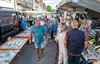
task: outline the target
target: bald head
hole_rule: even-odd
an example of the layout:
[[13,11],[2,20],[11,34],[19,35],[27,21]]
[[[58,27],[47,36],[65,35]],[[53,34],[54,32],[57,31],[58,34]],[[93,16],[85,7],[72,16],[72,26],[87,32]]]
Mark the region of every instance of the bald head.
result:
[[79,25],[77,21],[76,20],[72,20],[71,23],[71,25],[72,29],[77,28],[78,28]]

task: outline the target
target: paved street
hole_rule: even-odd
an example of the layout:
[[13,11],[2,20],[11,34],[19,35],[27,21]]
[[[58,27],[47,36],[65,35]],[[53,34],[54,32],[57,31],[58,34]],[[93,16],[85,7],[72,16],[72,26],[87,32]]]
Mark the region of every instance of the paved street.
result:
[[56,46],[54,42],[50,41],[49,41],[47,46],[44,51],[44,55],[43,56],[39,62],[36,61],[36,55],[33,43],[32,45],[30,45],[28,44],[24,46],[23,50],[18,54],[21,56],[16,56],[12,62],[10,63],[13,64],[55,64],[56,50]]

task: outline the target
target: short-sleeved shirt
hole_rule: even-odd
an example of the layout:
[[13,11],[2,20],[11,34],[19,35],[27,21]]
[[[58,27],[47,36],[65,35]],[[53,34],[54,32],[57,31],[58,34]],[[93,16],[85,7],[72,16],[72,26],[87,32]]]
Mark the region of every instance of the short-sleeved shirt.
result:
[[56,20],[53,25],[53,30],[56,34],[57,33],[58,23]]
[[32,26],[32,28],[31,28],[35,41],[35,43],[39,44],[43,42],[44,40],[44,32],[45,30],[43,26],[38,27]]
[[21,24],[25,26],[27,25],[27,20],[26,19],[22,19],[22,23]]
[[64,46],[64,40],[65,38],[64,37],[66,36],[66,32],[62,32],[61,34],[60,32],[56,38],[57,41],[58,39],[59,51],[61,53],[65,53],[66,49]]
[[23,30],[25,30],[27,26],[27,20],[26,19],[22,19],[21,25]]

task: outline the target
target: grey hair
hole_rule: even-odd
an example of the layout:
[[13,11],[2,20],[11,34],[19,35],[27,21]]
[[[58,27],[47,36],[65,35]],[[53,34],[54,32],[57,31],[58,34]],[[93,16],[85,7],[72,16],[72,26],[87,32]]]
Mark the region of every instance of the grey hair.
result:
[[71,23],[72,24],[71,27],[73,27],[77,28],[79,25],[78,21],[76,20],[72,20]]
[[63,25],[63,31],[68,30],[68,26],[67,25]]

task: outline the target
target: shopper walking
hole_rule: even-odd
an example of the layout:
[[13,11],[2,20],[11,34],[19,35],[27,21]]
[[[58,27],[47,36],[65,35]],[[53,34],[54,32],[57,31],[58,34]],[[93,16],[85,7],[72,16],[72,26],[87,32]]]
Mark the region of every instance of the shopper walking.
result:
[[68,60],[69,64],[81,64],[79,63],[80,61],[80,56],[83,50],[87,48],[88,46],[88,38],[86,34],[82,31],[81,32],[78,28],[78,22],[76,20],[72,20],[74,21],[71,21],[71,27],[72,29],[68,31],[65,39],[67,45],[68,51]]
[[46,40],[46,35],[45,28],[44,27],[40,25],[40,20],[37,20],[34,27],[33,25],[32,28],[31,28],[33,36],[34,36],[35,42],[34,42],[37,54],[37,61],[39,61],[42,54],[43,54],[44,44],[44,40]]
[[64,42],[65,41],[64,38],[65,40],[66,31],[68,31],[68,27],[66,26],[64,26],[60,32],[59,30],[59,33],[56,38],[57,39],[55,39],[58,44],[59,48],[59,55],[58,64],[63,64],[61,63],[66,64],[67,64],[67,52]]
[[57,18],[55,18],[53,26],[53,33],[56,35],[57,34],[58,24]]
[[22,19],[21,24],[22,30],[26,30],[27,25],[27,21],[25,16],[22,16]]
[[[48,23],[49,22],[45,21],[44,26],[43,24],[46,34],[46,40],[48,40],[48,36],[49,38],[48,33],[49,35],[48,27]],[[47,42],[48,41],[45,41],[44,42],[46,48]]]
[[52,19],[50,22],[50,30],[51,38],[53,41],[54,37],[53,34],[54,36],[53,27],[54,23]]

